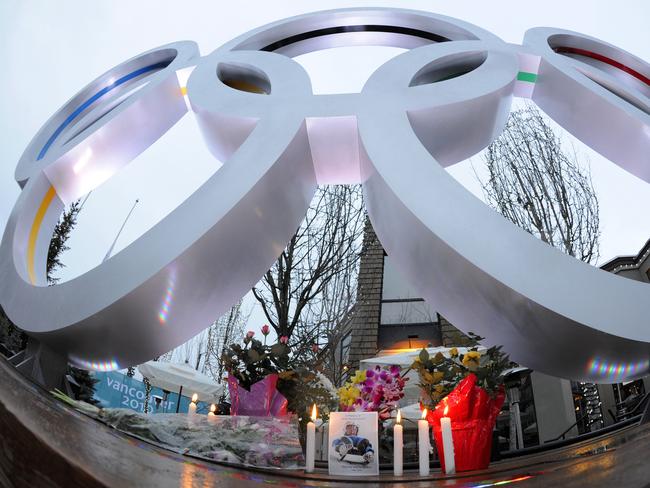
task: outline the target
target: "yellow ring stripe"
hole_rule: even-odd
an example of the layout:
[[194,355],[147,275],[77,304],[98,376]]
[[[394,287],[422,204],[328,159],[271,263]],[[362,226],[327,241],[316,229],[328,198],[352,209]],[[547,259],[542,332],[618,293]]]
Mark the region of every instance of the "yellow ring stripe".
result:
[[35,284],[36,280],[34,271],[35,265],[35,251],[37,239],[42,222],[53,199],[56,195],[56,191],[53,186],[50,186],[41,203],[36,214],[30,231],[28,243],[27,258],[27,263],[28,273],[31,284]]
[[230,87],[238,90],[252,93],[263,94],[268,94],[262,88],[252,83],[242,80],[238,80],[235,79],[231,80],[224,80],[223,83]]

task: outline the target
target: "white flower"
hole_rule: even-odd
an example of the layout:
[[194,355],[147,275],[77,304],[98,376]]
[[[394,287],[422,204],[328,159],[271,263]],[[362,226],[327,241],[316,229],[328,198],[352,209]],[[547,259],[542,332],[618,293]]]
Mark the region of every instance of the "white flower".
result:
[[337,390],[329,379],[320,372],[316,372],[316,383],[328,392],[333,398],[337,398],[338,394]]

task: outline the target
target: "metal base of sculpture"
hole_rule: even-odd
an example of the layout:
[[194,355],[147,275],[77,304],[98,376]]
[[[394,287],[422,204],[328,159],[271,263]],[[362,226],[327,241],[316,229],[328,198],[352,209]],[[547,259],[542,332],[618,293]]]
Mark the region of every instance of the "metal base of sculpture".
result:
[[[449,486],[450,478],[435,470],[427,477],[420,477],[416,468],[405,467],[404,476],[393,478],[392,470],[373,477],[355,479],[331,477],[322,469],[310,475],[297,471],[243,469],[205,461],[156,447],[141,440],[121,433],[71,409],[28,381],[4,360],[0,359],[0,477],[3,485],[22,487],[46,486],[59,487],[118,487],[131,486],[163,488],[183,486],[256,487],[262,484],[303,484],[311,486],[352,485],[391,486],[392,482],[400,486],[408,485]],[[643,486],[647,481],[646,453],[650,453],[650,424],[631,426],[576,445],[555,450],[531,453],[520,459],[503,460],[487,470],[463,474],[457,482],[474,486],[527,480],[543,486]]]

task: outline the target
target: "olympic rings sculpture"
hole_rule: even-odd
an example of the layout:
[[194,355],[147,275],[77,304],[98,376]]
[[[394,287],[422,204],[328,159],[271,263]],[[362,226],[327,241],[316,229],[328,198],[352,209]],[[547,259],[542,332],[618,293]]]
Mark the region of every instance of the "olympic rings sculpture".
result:
[[[363,183],[369,216],[386,252],[423,297],[454,324],[504,346],[514,360],[549,374],[583,380],[614,381],[642,376],[650,371],[650,334],[645,307],[650,297],[650,286],[604,272],[565,255],[519,229],[467,192],[443,169],[478,152],[496,138],[506,122],[513,96],[527,97],[579,139],[637,177],[650,182],[650,65],[629,53],[587,35],[540,27],[527,32],[522,46],[509,45],[487,31],[462,21],[430,13],[396,9],[344,9],[303,15],[267,25],[235,39],[203,58],[193,42],[179,42],[153,49],[116,66],[86,86],[47,121],[28,146],[18,164],[15,177],[23,189],[9,219],[0,248],[0,302],[11,319],[31,335],[63,353],[80,366],[103,370],[141,363],[174,347],[198,333],[248,291],[283,249],[303,217],[318,183]],[[69,282],[47,287],[45,269],[51,233],[64,207],[107,180],[159,138],[185,114],[190,105],[209,149],[225,165],[173,212],[129,246],[95,268]],[[379,67],[359,94],[313,95],[307,73],[291,57],[316,50],[346,45],[387,45],[410,49]]]

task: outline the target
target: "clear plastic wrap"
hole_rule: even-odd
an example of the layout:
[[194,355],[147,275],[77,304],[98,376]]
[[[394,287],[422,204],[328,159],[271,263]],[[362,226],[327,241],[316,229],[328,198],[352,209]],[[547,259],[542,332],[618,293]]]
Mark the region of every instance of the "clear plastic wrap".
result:
[[147,415],[125,409],[104,409],[99,412],[98,419],[119,430],[171,450],[217,461],[246,466],[285,469],[304,469],[304,459],[299,439],[297,420],[289,415],[281,418],[267,417],[235,416],[217,416],[166,414]]

